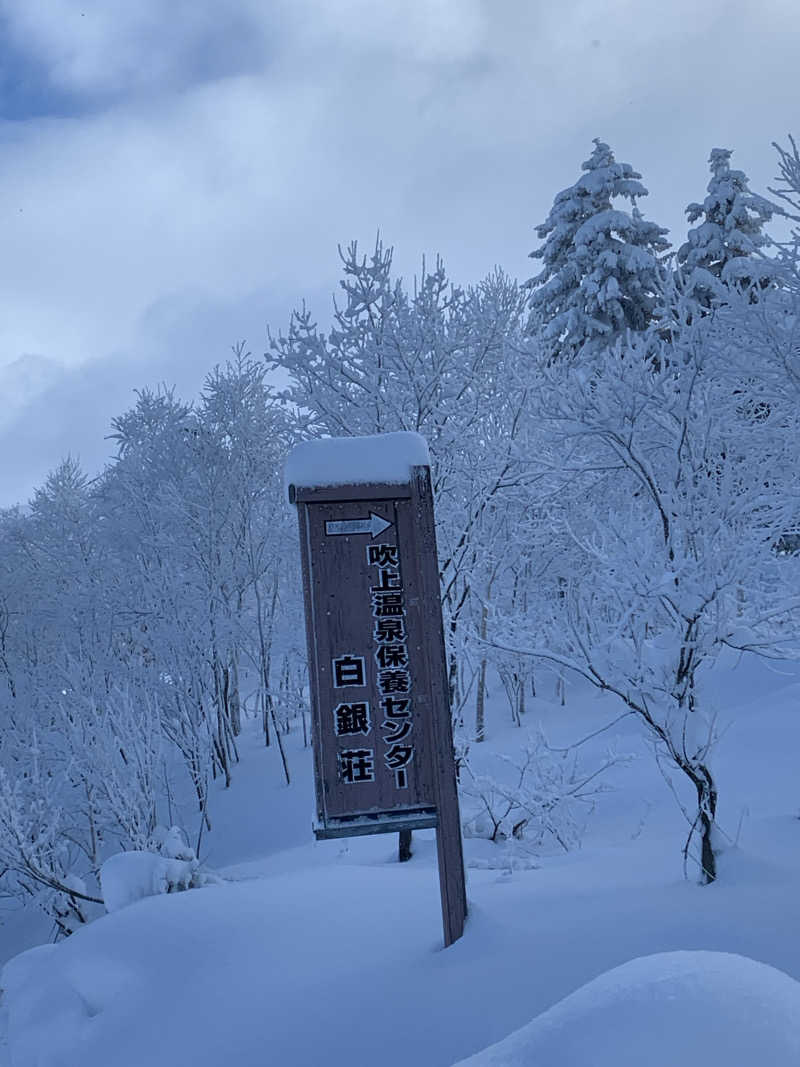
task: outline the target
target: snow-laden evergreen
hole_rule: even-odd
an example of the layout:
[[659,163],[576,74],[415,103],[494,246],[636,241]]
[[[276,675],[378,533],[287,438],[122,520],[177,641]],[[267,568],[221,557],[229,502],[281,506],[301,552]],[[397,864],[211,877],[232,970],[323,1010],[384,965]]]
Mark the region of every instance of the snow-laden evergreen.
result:
[[676,259],[682,269],[687,289],[702,306],[708,308],[725,301],[731,287],[739,289],[762,288],[775,281],[777,272],[775,263],[760,254],[770,241],[763,230],[776,210],[775,205],[765,198],[751,191],[746,173],[730,167],[732,150],[714,147],[709,158],[711,177],[704,202],[688,204],[686,211],[688,223],[701,222],[688,231],[687,240],[678,250]]
[[[529,280],[529,330],[541,337],[549,360],[571,359],[585,346],[607,346],[627,330],[644,331],[657,313],[662,285],[661,256],[669,246],[664,228],[646,220],[638,209],[637,201],[648,194],[637,173],[629,163],[617,162],[609,146],[596,138],[593,153],[582,165],[583,173],[575,184],[558,193],[546,221],[536,227],[537,236],[545,243],[530,255],[542,261],[542,272]],[[618,206],[617,200],[629,201],[630,211]]]

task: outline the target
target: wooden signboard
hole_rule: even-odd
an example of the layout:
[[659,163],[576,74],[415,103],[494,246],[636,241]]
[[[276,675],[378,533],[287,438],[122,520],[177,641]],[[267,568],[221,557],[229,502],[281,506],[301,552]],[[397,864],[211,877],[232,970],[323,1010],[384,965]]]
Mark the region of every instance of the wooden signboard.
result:
[[290,485],[289,493],[298,510],[307,630],[316,793],[316,834],[319,839],[436,827],[446,945],[460,937],[467,911],[429,467],[414,466],[406,484],[353,484],[308,488]]

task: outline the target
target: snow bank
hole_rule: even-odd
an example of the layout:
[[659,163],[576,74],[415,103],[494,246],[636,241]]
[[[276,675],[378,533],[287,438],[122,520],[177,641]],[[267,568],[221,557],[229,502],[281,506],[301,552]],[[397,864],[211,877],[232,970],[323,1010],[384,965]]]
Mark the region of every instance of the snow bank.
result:
[[371,436],[330,438],[301,442],[290,452],[285,469],[285,486],[317,487],[365,483],[401,484],[409,481],[411,467],[430,464],[427,443],[421,435],[413,432],[395,432]]
[[[220,789],[211,843],[215,865],[246,859],[223,883],[202,891],[151,896],[91,923],[63,942],[16,956],[0,974],[0,1063],[5,1067],[221,1067],[308,1067],[373,1064],[383,1067],[451,1067],[472,1055],[472,1067],[535,1062],[536,1067],[627,1067],[680,1067],[799,1066],[796,1036],[800,1010],[794,977],[800,980],[800,822],[796,819],[799,667],[740,661],[732,652],[712,668],[714,694],[722,707],[740,707],[718,753],[725,826],[736,826],[744,801],[751,813],[742,823],[742,846],[722,854],[720,883],[705,888],[680,881],[681,812],[646,758],[611,773],[617,791],[605,795],[581,851],[537,859],[536,869],[518,869],[489,841],[467,839],[470,913],[465,937],[443,952],[434,832],[415,833],[413,861],[398,865],[392,835],[312,842],[308,814],[313,778],[312,755],[296,732],[287,737],[295,779],[291,790],[281,783],[278,750],[265,750],[257,724],[240,738],[242,759],[233,789]],[[543,695],[530,701],[528,714],[542,721],[553,741],[566,745],[616,714],[614,702],[576,684],[570,690],[569,713]],[[524,732],[512,724],[495,686],[486,751],[517,752]],[[626,752],[646,747],[637,721],[629,715],[615,725],[615,744]],[[176,832],[154,835],[162,859],[193,854]],[[602,757],[608,733],[588,740],[585,751]],[[653,956],[676,948],[726,950],[728,956],[698,952]]]
[[800,983],[777,969],[738,955],[718,952],[686,951],[658,954],[629,961],[589,982],[509,1037],[457,1065],[461,1067],[528,1067],[557,1064],[561,1067],[670,1067],[683,1063],[701,1063],[723,1067],[749,1067],[758,1062],[774,1067],[796,1067],[800,1062]]
[[[150,897],[91,923],[58,945],[34,949],[13,959],[0,974],[11,1067],[217,1067],[221,1064],[256,1067],[266,1063],[288,1067],[372,1063],[400,1067],[393,1050],[402,992],[414,988],[414,974],[427,971],[441,954],[441,922],[433,868],[407,869],[393,861],[373,870],[349,866],[213,887],[207,890]],[[421,1053],[433,1039],[414,1032],[402,1036],[418,1045],[403,1063],[426,1063]],[[436,1062],[442,1067],[457,1057],[437,1048]],[[427,1031],[435,1022],[422,1003],[421,1023]],[[452,1028],[434,1039],[445,1045],[452,1040]],[[429,981],[420,996],[430,1000]]]
[[[272,873],[195,892],[155,896],[92,922],[62,943],[15,957],[0,975],[10,1067],[215,1067],[230,1063],[240,1067],[307,1067],[379,1064],[384,1067],[447,1067],[484,1048],[471,1067],[612,1067],[677,1065],[798,1067],[799,983],[742,955],[782,960],[797,975],[795,940],[798,883],[719,892],[681,884],[659,889],[621,886],[618,860],[614,879],[602,890],[586,882],[587,867],[542,868],[506,879],[489,870],[471,872],[471,911],[465,937],[443,952],[433,833],[416,834],[412,863],[396,863],[396,844],[378,837],[319,843],[277,858]],[[742,956],[699,952],[647,956],[666,944],[704,942],[732,944]],[[584,986],[588,978],[625,958],[641,957]],[[567,998],[520,1031],[519,1025],[568,992]]]

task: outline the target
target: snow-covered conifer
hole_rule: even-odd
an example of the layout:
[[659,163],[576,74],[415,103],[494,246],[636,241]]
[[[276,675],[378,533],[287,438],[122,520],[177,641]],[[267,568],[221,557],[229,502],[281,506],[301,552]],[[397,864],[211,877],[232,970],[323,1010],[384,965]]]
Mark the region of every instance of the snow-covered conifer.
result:
[[702,306],[708,308],[726,301],[730,285],[739,290],[755,287],[763,288],[775,279],[777,272],[774,262],[759,254],[769,240],[762,230],[777,209],[770,201],[750,191],[746,173],[730,168],[731,149],[714,148],[709,157],[711,177],[707,187],[708,194],[702,203],[691,203],[685,208],[690,224],[701,220],[699,225],[689,230],[686,242],[678,249],[677,262],[683,269],[689,291]]
[[[584,172],[575,184],[559,193],[545,222],[535,229],[544,244],[530,255],[542,261],[543,270],[529,281],[529,332],[540,334],[551,360],[572,358],[585,344],[606,346],[627,330],[642,331],[648,327],[656,314],[661,286],[659,256],[667,250],[666,230],[644,219],[635,202],[648,193],[630,164],[617,162],[608,145],[595,138],[593,155],[581,165]],[[613,206],[615,199],[630,200],[631,212]]]

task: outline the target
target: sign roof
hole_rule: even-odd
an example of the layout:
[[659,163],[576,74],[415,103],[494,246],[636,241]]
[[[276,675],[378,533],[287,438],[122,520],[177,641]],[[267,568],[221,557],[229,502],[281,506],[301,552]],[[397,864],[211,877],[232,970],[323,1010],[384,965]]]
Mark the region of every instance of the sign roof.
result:
[[430,465],[427,442],[420,434],[404,431],[379,435],[327,438],[302,442],[294,447],[288,457],[285,469],[286,486],[309,487],[361,484],[402,484],[410,482],[412,467]]

